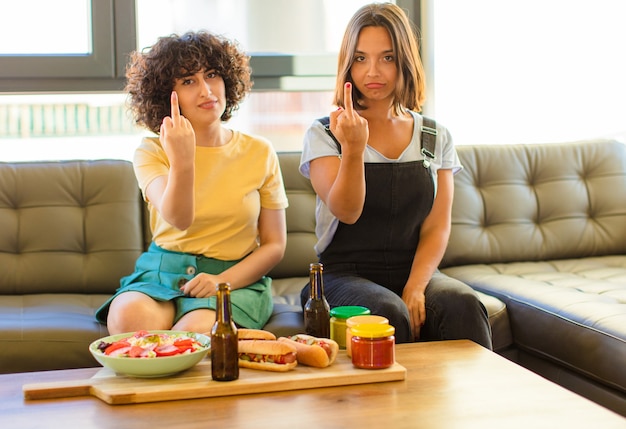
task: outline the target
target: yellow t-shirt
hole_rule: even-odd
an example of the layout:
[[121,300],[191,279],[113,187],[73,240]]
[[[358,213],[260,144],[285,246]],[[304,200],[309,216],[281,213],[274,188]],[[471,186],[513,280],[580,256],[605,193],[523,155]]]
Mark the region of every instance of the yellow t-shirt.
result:
[[[222,260],[236,260],[244,257],[258,246],[258,220],[261,207],[269,209],[284,209],[288,204],[277,155],[268,140],[234,131],[232,139],[226,145],[218,147],[196,147],[195,170],[195,215],[193,223],[187,230],[181,231],[167,223],[149,201],[150,223],[154,242],[162,248],[174,251],[201,255]],[[158,138],[145,138],[135,152],[134,166],[139,185],[144,194],[149,183],[156,178],[168,174],[169,162]]]

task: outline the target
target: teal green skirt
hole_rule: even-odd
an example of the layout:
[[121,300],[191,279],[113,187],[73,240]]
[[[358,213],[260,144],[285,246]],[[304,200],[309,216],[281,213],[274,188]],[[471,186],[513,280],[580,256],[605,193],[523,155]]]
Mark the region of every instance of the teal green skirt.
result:
[[[180,286],[200,273],[219,274],[240,261],[223,261],[202,256],[169,251],[162,248],[152,243],[147,252],[143,253],[138,259],[133,274],[122,278],[120,282],[120,287],[112,297],[97,310],[96,319],[101,323],[106,324],[110,304],[113,299],[120,294],[128,291],[135,291],[143,293],[158,301],[173,301],[176,309],[174,324],[184,315],[194,310],[201,309],[216,309],[216,300],[215,296],[207,298],[194,298],[185,296],[180,290]],[[272,314],[273,304],[270,278],[265,276],[254,283],[244,288],[233,290],[231,294],[232,312],[235,323],[239,326],[248,328],[261,329],[267,322]]]

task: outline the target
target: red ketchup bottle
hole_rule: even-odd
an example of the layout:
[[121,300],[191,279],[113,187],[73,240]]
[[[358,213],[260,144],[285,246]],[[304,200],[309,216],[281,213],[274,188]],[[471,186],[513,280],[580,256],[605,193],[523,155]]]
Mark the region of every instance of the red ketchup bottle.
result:
[[351,348],[352,362],[355,367],[365,369],[382,369],[391,367],[395,362],[395,329],[393,326],[373,323],[355,325],[351,330]]

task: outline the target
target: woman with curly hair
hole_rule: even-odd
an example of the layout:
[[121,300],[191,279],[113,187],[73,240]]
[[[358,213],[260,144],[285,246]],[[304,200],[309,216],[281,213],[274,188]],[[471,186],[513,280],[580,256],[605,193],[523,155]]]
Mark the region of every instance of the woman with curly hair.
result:
[[216,285],[221,282],[230,282],[233,317],[238,326],[262,329],[272,313],[271,279],[265,275],[283,258],[286,242],[285,211],[287,200],[275,151],[267,140],[229,129],[225,125],[251,88],[249,59],[233,41],[207,32],[190,32],[161,38],[147,52],[133,52],[127,71],[127,87],[130,107],[137,122],[159,136],[144,138],[135,152],[133,163],[138,182],[148,206],[153,240],[148,250],[139,257],[133,273],[123,278],[119,289],[97,312],[96,319],[107,324],[110,334],[142,330],[168,329],[201,332],[209,332],[215,320],[215,303]]

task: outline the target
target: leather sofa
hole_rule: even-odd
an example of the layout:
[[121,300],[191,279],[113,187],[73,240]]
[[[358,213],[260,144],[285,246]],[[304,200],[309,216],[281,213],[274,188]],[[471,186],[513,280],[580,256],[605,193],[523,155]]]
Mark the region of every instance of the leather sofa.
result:
[[[456,188],[451,241],[441,269],[475,287],[489,314],[495,351],[565,386],[626,415],[626,388],[624,364],[626,355],[626,242],[626,152],[621,144],[613,142],[591,142],[558,145],[458,147],[464,170],[455,177]],[[0,373],[97,366],[87,349],[89,342],[108,334],[106,328],[95,321],[94,312],[119,285],[119,278],[132,271],[136,258],[151,241],[146,214],[130,163],[120,160],[0,163],[0,304]],[[287,210],[288,243],[285,258],[273,270],[274,313],[265,328],[280,336],[304,332],[298,292],[307,281],[309,263],[315,261],[315,195],[308,180],[298,174],[299,152],[278,154],[290,204]],[[545,270],[539,277],[532,275],[534,265]],[[610,284],[611,292],[606,289],[597,282]],[[554,295],[556,283],[562,295]]]
[[441,267],[443,272],[468,284],[476,290],[500,299],[506,306],[513,342],[503,355],[555,382],[626,416],[626,145],[620,142],[598,140],[572,143],[501,146],[458,146],[458,152],[465,169],[455,177],[455,194],[450,242]]

